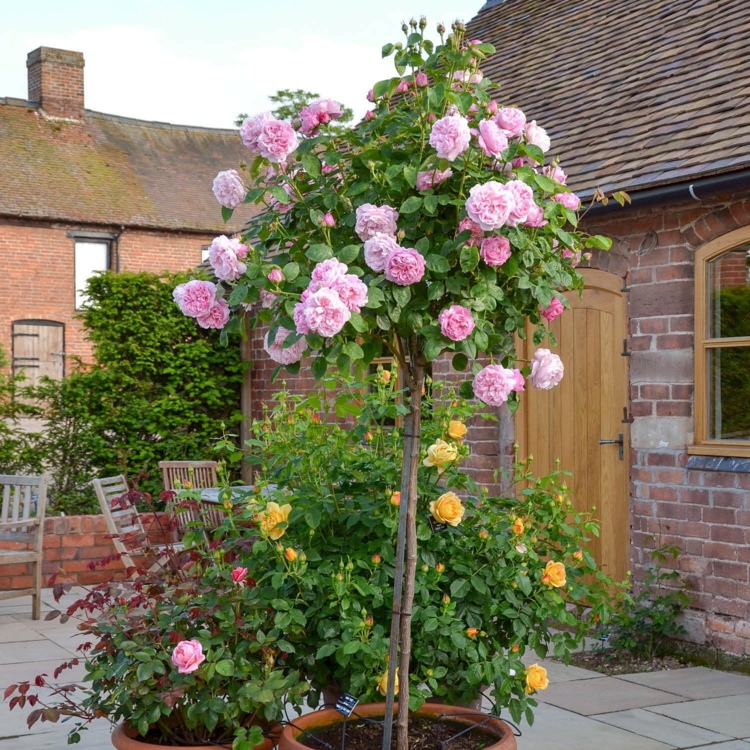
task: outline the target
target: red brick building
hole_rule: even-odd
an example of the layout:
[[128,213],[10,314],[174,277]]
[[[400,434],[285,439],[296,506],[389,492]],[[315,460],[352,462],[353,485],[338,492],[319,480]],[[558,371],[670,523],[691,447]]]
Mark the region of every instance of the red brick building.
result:
[[220,130],[145,121],[94,112],[84,107],[84,61],[82,53],[41,47],[28,54],[28,100],[0,98],[0,274],[3,279],[3,302],[0,306],[0,345],[12,359],[15,372],[24,369],[31,379],[42,373],[61,378],[70,355],[86,357],[90,350],[75,315],[83,300],[79,291],[93,272],[105,269],[154,272],[187,270],[201,263],[203,250],[217,234],[234,232],[250,214],[239,210],[229,227],[222,222],[220,208],[210,189],[218,170],[237,166],[246,153],[234,130]]
[[[744,0],[635,0],[619,4],[580,0],[539,3],[523,0],[488,0],[468,26],[468,36],[493,43],[498,52],[482,66],[485,75],[503,86],[497,97],[504,105],[517,105],[551,133],[552,155],[560,157],[570,185],[587,203],[596,189],[628,191],[633,204],[597,206],[585,215],[582,227],[614,238],[611,252],[596,252],[584,270],[588,286],[581,300],[568,295],[572,307],[553,324],[567,376],[555,391],[525,393],[516,419],[502,412],[498,424],[480,422],[469,433],[473,448],[470,466],[479,482],[492,484],[494,468],[509,464],[514,440],[524,455],[534,455],[536,474],[552,470],[559,456],[562,469],[573,472],[574,503],[593,512],[602,524],[602,538],[594,544],[604,566],[617,577],[644,569],[656,538],[682,547],[677,563],[692,591],[693,605],[685,621],[691,640],[750,655],[750,100],[746,97],[750,70],[750,8]],[[251,341],[252,393],[250,412],[256,417],[275,389],[268,380],[275,365],[263,354],[260,329]],[[305,367],[297,378],[284,375],[290,389],[305,390],[315,386]],[[457,377],[447,360],[433,363],[436,377]]]

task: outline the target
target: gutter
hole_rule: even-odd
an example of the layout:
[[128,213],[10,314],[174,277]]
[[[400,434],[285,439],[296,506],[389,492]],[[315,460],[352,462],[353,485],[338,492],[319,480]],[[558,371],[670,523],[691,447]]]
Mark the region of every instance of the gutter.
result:
[[700,201],[709,199],[721,194],[738,192],[750,190],[750,168],[743,169],[721,174],[704,177],[686,182],[675,183],[629,193],[631,200],[630,204],[626,203],[624,207],[620,207],[616,201],[610,200],[607,206],[597,202],[590,209],[587,214],[592,217],[602,216],[624,210],[650,207],[689,200]]

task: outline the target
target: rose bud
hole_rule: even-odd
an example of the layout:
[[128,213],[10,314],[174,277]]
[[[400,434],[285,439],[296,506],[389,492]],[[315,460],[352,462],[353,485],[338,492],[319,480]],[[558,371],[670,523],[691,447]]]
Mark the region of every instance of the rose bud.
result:
[[298,557],[297,551],[289,547],[285,549],[284,554],[285,558],[290,562],[294,562]]
[[466,629],[466,635],[470,638],[474,638],[478,635],[479,631],[476,627],[471,627]]
[[401,491],[396,491],[391,494],[390,501],[391,504],[399,508],[401,501]]
[[234,568],[231,574],[232,578],[235,583],[240,584],[244,581],[248,573],[248,569],[243,567],[239,567]]
[[322,221],[323,225],[329,227],[334,227],[336,223],[333,216],[329,211],[323,216]]
[[373,564],[378,565],[382,562],[382,557],[378,554],[376,554],[372,556],[371,560]]
[[438,574],[444,573],[445,569],[445,565],[442,563],[438,563],[435,568]]
[[267,276],[268,280],[274,283],[280,283],[283,279],[283,272],[279,269],[273,269]]
[[573,553],[573,557],[578,560],[580,560],[583,558],[583,554],[582,550],[577,550],[577,551]]
[[450,604],[450,597],[446,594],[445,593],[442,599],[443,604],[446,605]]

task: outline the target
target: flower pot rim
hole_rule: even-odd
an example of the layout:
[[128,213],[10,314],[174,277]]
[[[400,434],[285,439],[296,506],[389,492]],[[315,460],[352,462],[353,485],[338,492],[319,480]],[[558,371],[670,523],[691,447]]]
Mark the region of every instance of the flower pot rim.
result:
[[[514,732],[508,724],[497,717],[490,717],[478,710],[437,703],[426,703],[413,714],[419,715],[438,716],[442,715],[460,723],[479,723],[472,720],[473,716],[491,720],[487,723],[488,734],[494,734],[498,741],[488,746],[484,750],[517,750]],[[296,738],[305,730],[330,726],[343,722],[345,717],[334,708],[325,708],[300,716],[284,727],[279,740],[279,750],[309,750],[309,746],[305,745]],[[355,712],[363,716],[384,715],[386,703],[365,703],[357,705]],[[394,714],[398,708],[397,701],[394,705]]]
[[[111,737],[111,741],[116,750],[202,750],[210,750],[210,748],[225,748],[227,745],[214,745],[208,744],[184,746],[168,745],[157,745],[143,740],[137,737],[137,731],[128,726],[126,728],[126,722],[122,722],[114,728]],[[262,745],[256,746],[255,750],[272,750],[275,746],[274,741],[267,737],[265,741]]]

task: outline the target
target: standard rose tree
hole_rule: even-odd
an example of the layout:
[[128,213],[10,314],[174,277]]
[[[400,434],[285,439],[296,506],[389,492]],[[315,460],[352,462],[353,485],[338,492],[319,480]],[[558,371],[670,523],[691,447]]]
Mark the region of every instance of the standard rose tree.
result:
[[[384,56],[395,55],[396,77],[376,83],[368,96],[375,106],[357,129],[331,135],[325,127],[341,110],[329,99],[316,102],[302,115],[299,130],[265,112],[246,119],[240,132],[252,163],[242,176],[230,169],[216,177],[214,191],[226,219],[241,202],[263,205],[264,210],[234,245],[218,237],[211,262],[221,283],[193,282],[175,291],[175,302],[201,325],[222,327],[225,334],[244,331],[243,322],[269,325],[264,348],[275,361],[295,373],[303,356],[313,356],[311,370],[320,379],[331,365],[345,372],[387,353],[399,362],[408,394],[401,486],[401,536],[398,545],[388,699],[392,701],[397,661],[401,678],[399,748],[405,750],[410,672],[411,621],[398,613],[411,613],[417,556],[416,517],[428,509],[417,497],[422,392],[427,364],[442,355],[451,355],[454,368],[474,373],[473,394],[491,406],[509,405],[514,411],[524,387],[553,388],[563,376],[563,365],[551,349],[538,349],[531,362],[517,361],[514,335],[524,335],[528,321],[535,327],[534,342],[539,345],[548,335],[546,324],[567,305],[565,292],[581,290],[584,281],[575,268],[586,248],[608,249],[610,240],[577,232],[579,200],[566,185],[566,176],[554,159],[544,165],[552,144],[546,131],[517,108],[504,106],[493,98],[498,88],[479,69],[495,48],[478,40],[466,40],[460,23],[446,39],[442,26],[438,45],[424,37],[425,19],[404,24],[404,41],[383,47]],[[468,380],[462,393],[472,394]]]

